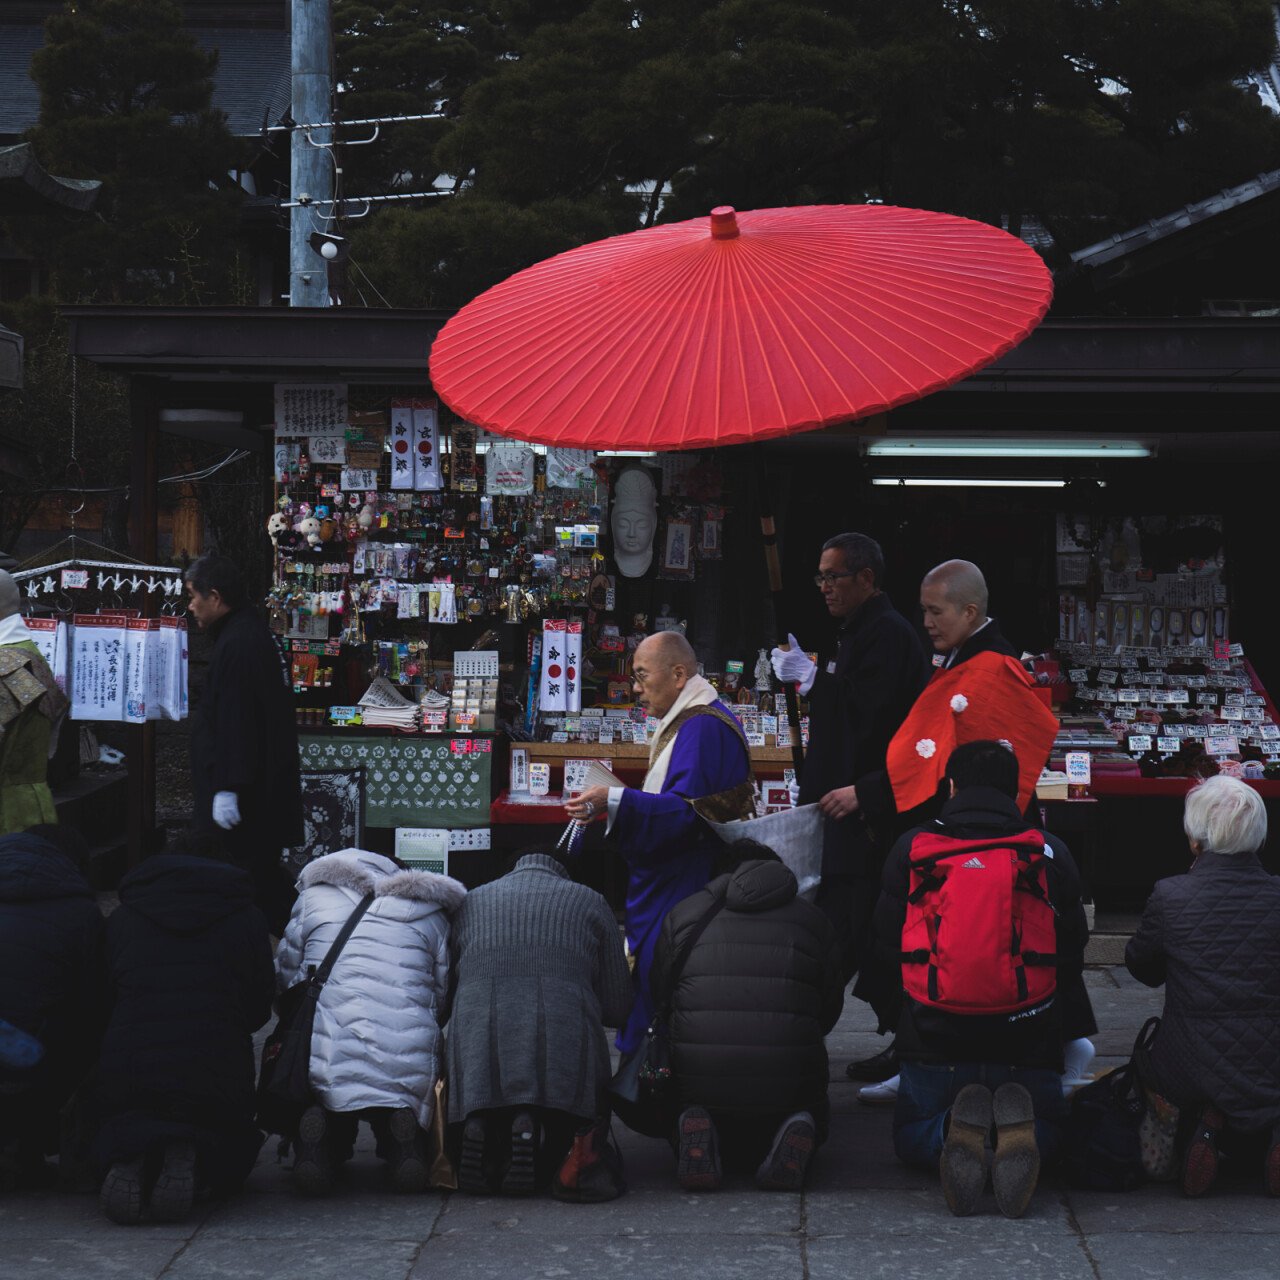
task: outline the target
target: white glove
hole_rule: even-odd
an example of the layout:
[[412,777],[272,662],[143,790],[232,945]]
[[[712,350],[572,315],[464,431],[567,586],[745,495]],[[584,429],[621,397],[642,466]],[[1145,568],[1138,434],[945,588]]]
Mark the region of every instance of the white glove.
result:
[[789,648],[785,650],[778,646],[772,650],[771,659],[774,672],[780,682],[800,684],[804,693],[812,682],[817,666],[800,647],[794,635],[788,634]]
[[800,788],[798,781],[792,780],[789,784],[789,796],[792,807],[795,808],[799,806]]
[[212,818],[217,825],[225,830],[229,830],[239,824],[241,819],[236,793],[229,791],[219,791],[214,797],[212,807]]

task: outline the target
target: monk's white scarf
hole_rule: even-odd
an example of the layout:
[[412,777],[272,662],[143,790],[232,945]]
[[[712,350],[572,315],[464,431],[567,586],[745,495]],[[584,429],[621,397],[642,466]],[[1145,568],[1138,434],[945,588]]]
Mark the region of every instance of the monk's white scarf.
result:
[[660,753],[657,749],[664,731],[685,709],[691,706],[707,706],[717,701],[719,695],[709,681],[697,674],[690,678],[672,706],[660,720],[650,747],[650,764],[644,780],[643,791],[652,794],[660,793],[665,783],[671,757],[678,734],[672,736]]

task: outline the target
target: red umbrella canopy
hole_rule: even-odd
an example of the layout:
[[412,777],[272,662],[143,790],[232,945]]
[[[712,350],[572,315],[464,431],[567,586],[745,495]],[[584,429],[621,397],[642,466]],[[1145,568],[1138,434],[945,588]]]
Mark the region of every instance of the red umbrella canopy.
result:
[[522,440],[566,447],[683,450],[765,439],[875,414],[953,384],[1018,345],[1044,316],[1053,293],[1049,272],[1035,251],[996,227],[953,216],[888,205],[794,207],[738,213],[724,206],[705,218],[650,228],[589,244],[524,269],[471,301],[442,328],[430,355],[431,380],[442,399],[464,420]]

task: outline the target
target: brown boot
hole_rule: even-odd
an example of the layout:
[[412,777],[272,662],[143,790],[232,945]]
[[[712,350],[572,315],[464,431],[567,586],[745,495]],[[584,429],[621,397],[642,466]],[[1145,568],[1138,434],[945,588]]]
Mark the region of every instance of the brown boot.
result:
[[620,1154],[610,1140],[609,1122],[607,1117],[577,1129],[570,1149],[552,1182],[552,1196],[559,1200],[578,1203],[603,1203],[617,1198],[626,1190]]

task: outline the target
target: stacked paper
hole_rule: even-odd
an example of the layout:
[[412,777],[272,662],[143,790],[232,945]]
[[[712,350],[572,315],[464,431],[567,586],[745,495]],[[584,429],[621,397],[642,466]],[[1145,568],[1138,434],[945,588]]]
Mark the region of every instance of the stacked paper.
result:
[[418,704],[406,698],[384,677],[376,678],[359,701],[364,727],[387,727],[410,730],[418,728],[420,710]]

